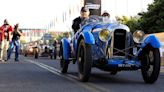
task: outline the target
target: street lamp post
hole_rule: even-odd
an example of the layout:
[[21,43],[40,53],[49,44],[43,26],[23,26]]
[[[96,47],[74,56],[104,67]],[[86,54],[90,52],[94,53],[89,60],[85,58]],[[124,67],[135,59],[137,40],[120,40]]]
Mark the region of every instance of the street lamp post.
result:
[[93,15],[101,15],[101,0],[84,0],[84,3],[85,5],[90,4],[96,4],[100,5],[100,8],[98,9],[90,9],[90,14]]

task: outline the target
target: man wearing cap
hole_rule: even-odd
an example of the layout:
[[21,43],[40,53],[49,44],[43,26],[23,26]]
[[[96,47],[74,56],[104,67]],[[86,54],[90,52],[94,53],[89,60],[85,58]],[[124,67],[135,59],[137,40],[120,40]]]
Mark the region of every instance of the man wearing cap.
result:
[[102,15],[102,17],[106,17],[110,18],[110,14],[109,13],[105,11]]
[[82,7],[81,9],[80,16],[74,19],[73,21],[72,28],[74,32],[74,34],[80,29],[80,25],[82,21],[88,18],[89,18],[90,12],[88,8],[86,7]]

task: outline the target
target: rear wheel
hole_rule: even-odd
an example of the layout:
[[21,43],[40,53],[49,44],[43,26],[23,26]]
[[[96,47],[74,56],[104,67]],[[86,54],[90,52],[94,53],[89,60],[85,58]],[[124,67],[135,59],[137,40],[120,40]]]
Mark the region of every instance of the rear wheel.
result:
[[91,47],[91,45],[85,44],[84,40],[81,40],[78,47],[77,60],[79,73],[78,73],[80,81],[85,82],[87,82],[89,79],[91,73],[92,63],[92,57],[91,50],[92,52]]
[[62,45],[60,49],[60,55],[61,53],[60,57],[61,55],[60,63],[61,73],[67,73],[68,67],[68,63],[67,63],[65,59],[64,61],[63,50]]
[[144,52],[142,56],[143,56],[141,61],[142,67],[141,69],[143,78],[146,84],[147,83],[151,84],[154,83],[158,78],[158,77],[160,70],[160,60],[161,62],[160,57],[159,49],[151,47],[152,46],[148,46]]

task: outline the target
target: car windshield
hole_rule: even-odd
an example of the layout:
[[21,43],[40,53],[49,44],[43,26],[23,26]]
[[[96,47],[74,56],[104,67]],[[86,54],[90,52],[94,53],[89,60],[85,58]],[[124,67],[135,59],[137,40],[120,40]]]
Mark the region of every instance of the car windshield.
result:
[[114,21],[107,17],[97,16],[98,15],[93,15],[89,17],[89,19],[84,20],[81,24],[81,26],[83,26],[87,24],[94,23],[112,23],[117,21]]

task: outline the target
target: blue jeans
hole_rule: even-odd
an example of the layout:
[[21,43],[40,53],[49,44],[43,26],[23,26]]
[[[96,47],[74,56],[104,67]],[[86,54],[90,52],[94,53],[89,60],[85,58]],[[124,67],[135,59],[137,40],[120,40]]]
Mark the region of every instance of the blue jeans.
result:
[[8,51],[8,58],[9,60],[14,47],[15,45],[15,60],[18,60],[19,56],[19,49],[20,45],[19,40],[12,40],[10,43],[10,45]]

